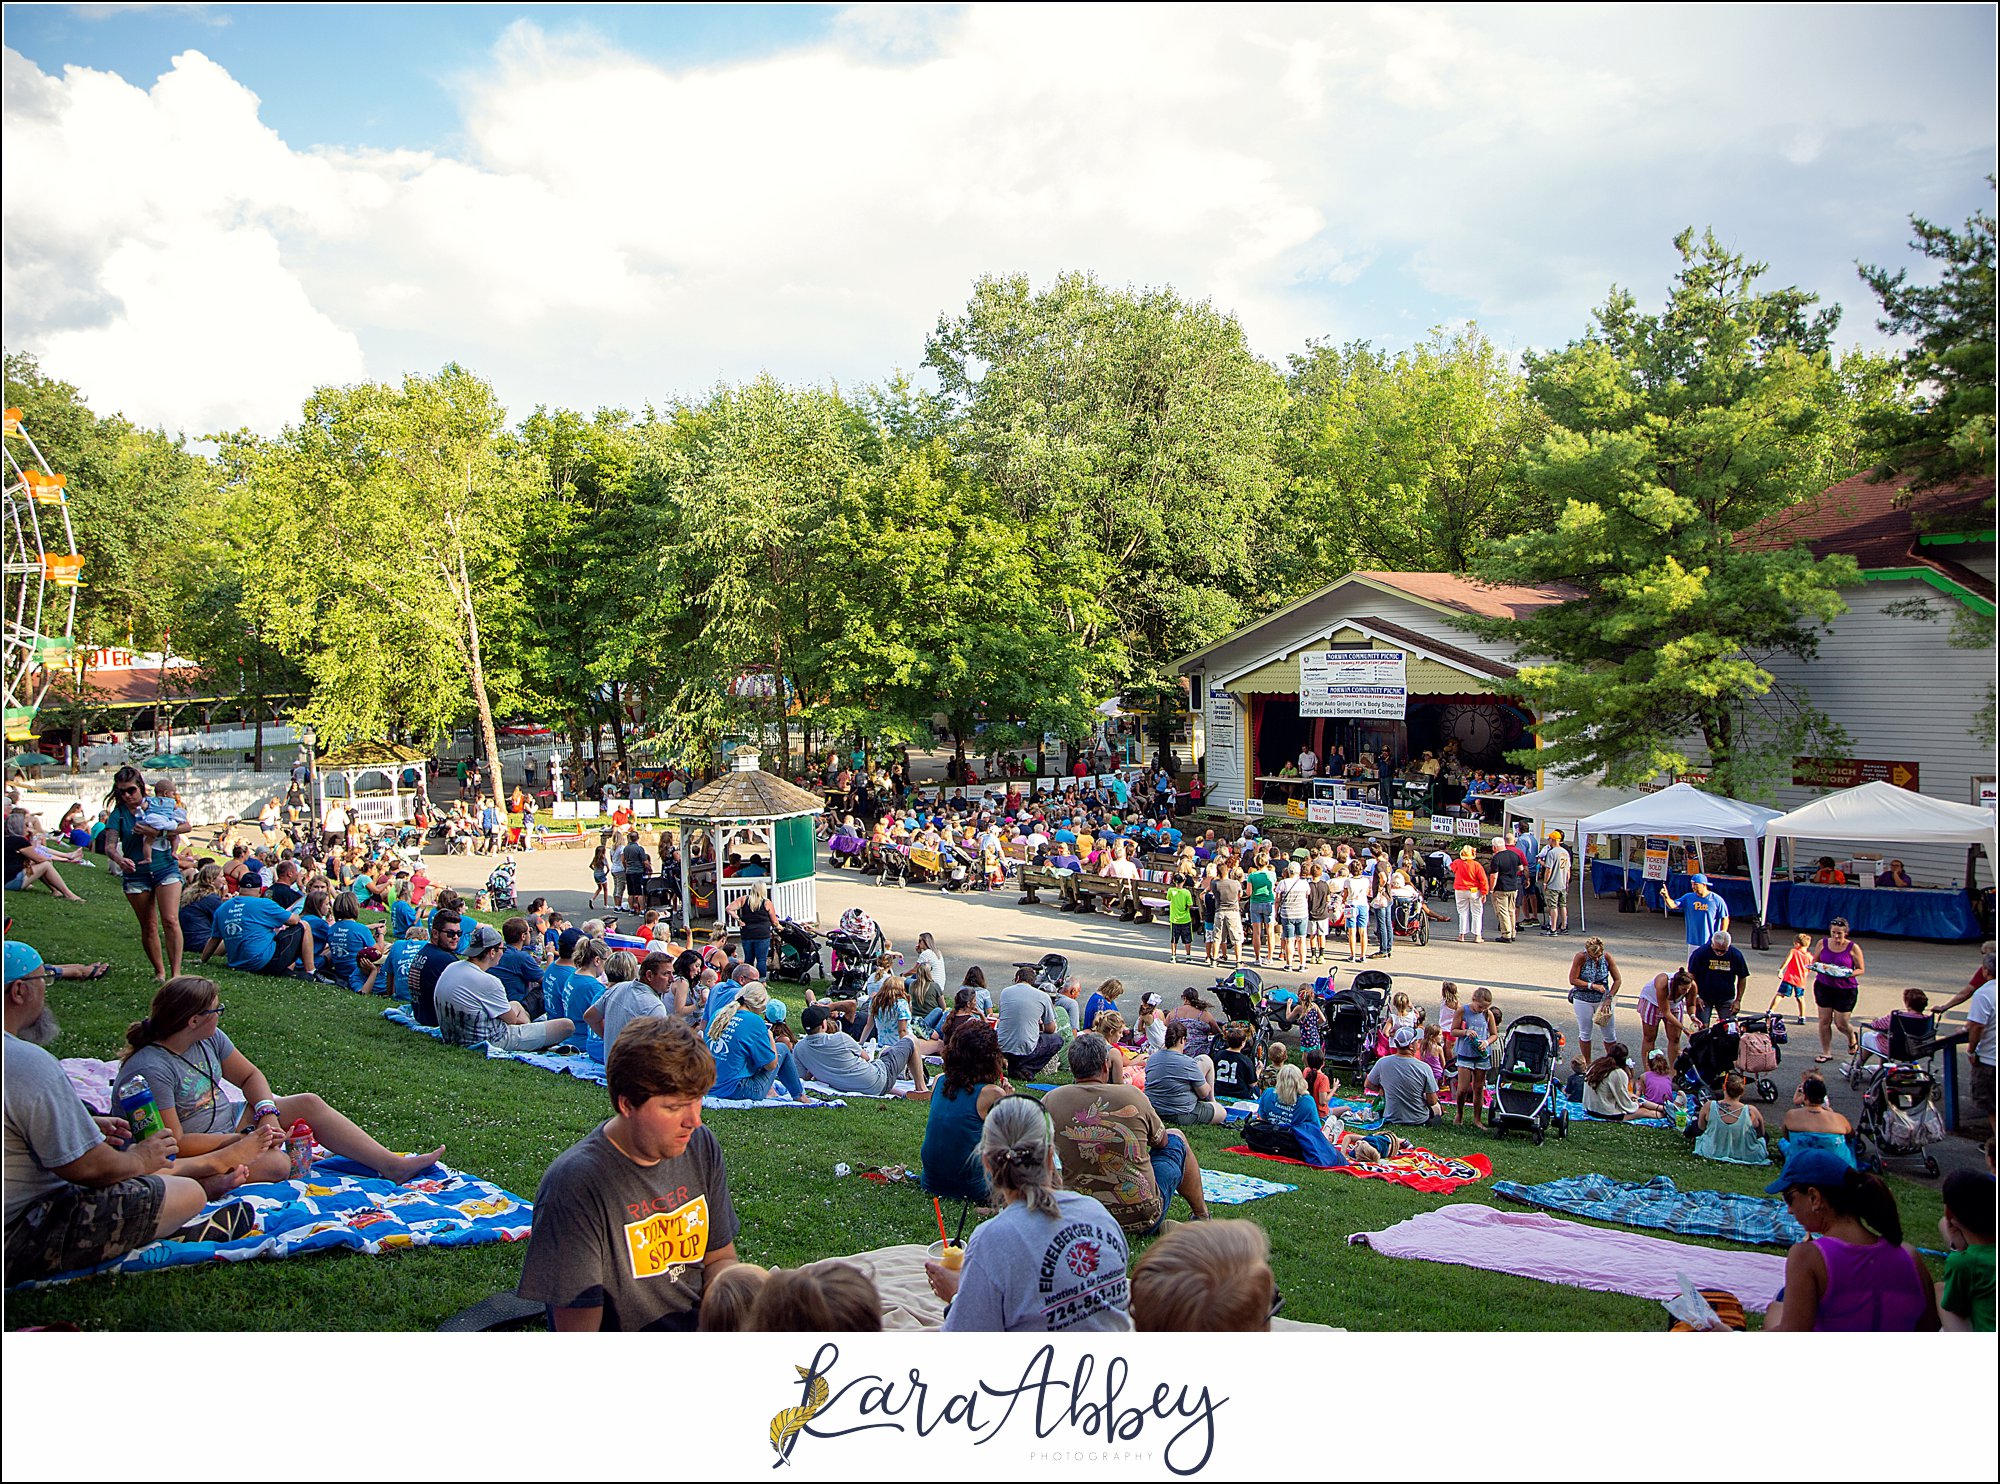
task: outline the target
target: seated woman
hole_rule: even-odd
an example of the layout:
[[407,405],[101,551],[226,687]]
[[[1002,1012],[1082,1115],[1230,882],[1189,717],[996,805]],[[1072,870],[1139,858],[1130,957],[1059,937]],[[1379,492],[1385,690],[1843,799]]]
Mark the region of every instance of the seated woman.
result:
[[1802,1079],[1791,1106],[1781,1122],[1780,1148],[1788,1160],[1808,1148],[1828,1153],[1850,1167],[1856,1163],[1852,1144],[1853,1126],[1845,1116],[1827,1105],[1827,1083],[1817,1072],[1808,1072]]
[[769,1096],[775,1079],[794,1100],[802,1098],[802,1080],[790,1047],[775,1044],[765,1015],[771,1001],[763,984],[754,982],[743,986],[717,1013],[707,1028],[707,1043],[716,1063],[716,1082],[709,1095],[722,1099],[761,1101]]
[[1782,1196],[1788,1211],[1809,1235],[1788,1250],[1783,1294],[1769,1305],[1763,1327],[1766,1332],[1933,1332],[1942,1327],[1932,1280],[1915,1247],[1904,1243],[1900,1214],[1893,1196],[1880,1177],[1855,1170],[1825,1151],[1810,1149],[1788,1155],[1784,1171],[1765,1191]]
[[1623,1042],[1612,1042],[1586,1072],[1583,1101],[1586,1112],[1597,1118],[1616,1121],[1629,1117],[1654,1118],[1664,1116],[1664,1109],[1658,1104],[1640,1099],[1632,1090],[1629,1070],[1630,1050]]
[[[1890,1036],[1896,1011],[1875,1018],[1860,1034],[1861,1053],[1885,1059],[1890,1056]],[[1927,994],[1921,989],[1909,987],[1902,991],[1902,1012],[1908,1016],[1923,1017],[1928,1013],[1929,1002]]]
[[870,1000],[862,1036],[871,1036],[879,1049],[884,1052],[902,1043],[907,1043],[906,1061],[917,1095],[927,1095],[930,1087],[923,1060],[924,1056],[942,1053],[942,1043],[913,1035],[914,1019],[907,982],[900,974],[886,977]]
[[1748,1083],[1742,1074],[1732,1071],[1725,1075],[1721,1097],[1703,1104],[1697,1125],[1699,1132],[1693,1150],[1698,1156],[1718,1161],[1751,1165],[1767,1165],[1769,1161],[1761,1112],[1742,1103],[1742,1095]]
[[1903,862],[1899,859],[1894,859],[1889,862],[1885,871],[1878,879],[1878,886],[1911,889],[1915,884],[1906,871]]
[[[1268,1152],[1285,1153],[1315,1167],[1337,1168],[1350,1162],[1338,1152],[1323,1131],[1321,1116],[1313,1098],[1307,1091],[1303,1074],[1296,1065],[1283,1065],[1278,1072],[1274,1086],[1261,1093],[1251,1132],[1281,1131],[1290,1135],[1290,1144],[1297,1149],[1294,1155],[1281,1138]],[[1261,1148],[1261,1139],[1250,1147]]]
[[933,1081],[920,1158],[923,1189],[937,1197],[984,1202],[989,1198],[989,1186],[977,1152],[984,1120],[995,1104],[1012,1092],[994,1028],[981,1018],[954,1029],[945,1041],[942,1075]]
[[[217,984],[205,978],[183,975],[170,980],[154,994],[148,1014],[128,1027],[126,1052],[115,1082],[135,1073],[145,1079],[183,1156],[221,1155],[226,1163],[245,1165],[252,1183],[289,1179],[293,1170],[283,1146],[284,1131],[297,1119],[309,1124],[318,1143],[334,1153],[364,1165],[393,1182],[405,1182],[433,1166],[444,1152],[444,1145],[422,1154],[394,1154],[314,1093],[274,1097],[268,1079],[219,1029],[224,1007]],[[225,1081],[241,1090],[246,1102],[231,1100]]]
[[[984,1122],[976,1149],[979,1170],[1004,1203],[1000,1214],[976,1227],[967,1242],[961,1268],[949,1269],[933,1259],[924,1266],[933,1291],[947,1302],[945,1332],[1129,1331],[1128,1241],[1116,1218],[1093,1196],[1063,1189],[1056,1167],[1053,1129],[1047,1111],[1033,1098],[1017,1094],[998,1098]],[[954,1049],[978,1033],[969,1031],[954,1040]]]

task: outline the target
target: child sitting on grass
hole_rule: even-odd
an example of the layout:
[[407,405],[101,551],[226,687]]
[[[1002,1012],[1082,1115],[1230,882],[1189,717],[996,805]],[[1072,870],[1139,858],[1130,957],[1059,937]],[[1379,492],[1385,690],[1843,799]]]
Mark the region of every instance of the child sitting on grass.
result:
[[1671,1102],[1674,1092],[1668,1060],[1664,1051],[1656,1049],[1648,1056],[1646,1069],[1642,1077],[1641,1096],[1645,1101],[1665,1105]]
[[1992,1175],[1963,1170],[1954,1172],[1943,1181],[1942,1194],[1946,1211],[1938,1226],[1949,1251],[1944,1263],[1944,1278],[1938,1289],[1938,1304],[1944,1329],[1991,1333],[1995,1330],[1995,1181]]
[[1272,1089],[1276,1086],[1279,1075],[1287,1063],[1289,1051],[1283,1042],[1272,1042],[1262,1051],[1263,1063],[1258,1078],[1259,1091]]
[[1251,1028],[1241,1022],[1230,1022],[1223,1031],[1224,1048],[1214,1056],[1215,1073],[1214,1092],[1217,1100],[1254,1099],[1260,1091],[1257,1062],[1243,1049],[1251,1034]]

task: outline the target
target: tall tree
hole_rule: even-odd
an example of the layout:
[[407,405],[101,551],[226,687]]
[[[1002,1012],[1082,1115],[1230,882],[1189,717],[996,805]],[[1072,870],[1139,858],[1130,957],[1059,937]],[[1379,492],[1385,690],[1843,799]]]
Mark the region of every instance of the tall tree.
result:
[[1877,476],[1908,475],[1913,494],[1963,481],[1995,478],[1996,315],[1995,218],[1990,210],[1973,213],[1959,233],[1912,215],[1912,249],[1941,267],[1936,284],[1910,285],[1907,270],[1860,266],[1860,275],[1879,298],[1883,309],[1877,326],[1888,334],[1915,341],[1901,355],[1909,399],[1882,408],[1867,430],[1877,442]]
[[1476,327],[1468,325],[1449,333],[1436,329],[1424,343],[1391,357],[1362,344],[1311,343],[1305,353],[1292,357],[1280,455],[1288,477],[1287,515],[1278,532],[1293,550],[1286,567],[1294,590],[1322,585],[1353,569],[1463,572],[1485,540],[1542,523],[1550,511],[1521,473],[1521,455],[1545,436],[1548,420],[1528,394],[1525,379]]
[[494,718],[493,689],[510,690],[514,677],[488,653],[483,630],[519,603],[516,551],[522,509],[546,483],[540,457],[504,433],[504,415],[490,388],[467,370],[450,363],[435,377],[408,375],[399,386],[376,384],[320,389],[307,400],[301,420],[270,442],[239,436],[224,443],[224,464],[248,491],[240,556],[250,599],[267,638],[306,669],[314,688],[304,714],[324,741],[404,733],[431,739],[445,731],[470,707],[476,712],[496,796],[504,783]]
[[1689,767],[1685,738],[1700,738],[1717,789],[1737,796],[1761,794],[1811,737],[1840,748],[1839,731],[1801,694],[1788,693],[1760,661],[1774,653],[1813,654],[1820,627],[1845,609],[1837,588],[1858,578],[1851,559],[1815,560],[1803,549],[1772,551],[1740,544],[1738,534],[1842,476],[1851,438],[1828,342],[1838,315],[1798,288],[1760,289],[1765,268],[1688,231],[1675,240],[1683,262],[1660,313],[1641,313],[1633,294],[1614,288],[1587,335],[1559,352],[1527,358],[1531,390],[1555,426],[1525,466],[1529,483],[1559,511],[1552,523],[1493,542],[1477,558],[1475,572],[1495,582],[1574,585],[1581,595],[1518,620],[1475,625],[1514,644],[1527,662],[1507,688],[1541,715],[1541,748],[1511,755],[1525,765],[1604,768],[1615,783]]
[[1015,521],[1047,525],[1053,536],[1046,565],[1083,585],[1102,579],[1111,623],[1066,613],[1085,645],[1116,635],[1130,652],[1128,690],[1147,697],[1164,713],[1180,696],[1168,662],[1232,628],[1265,599],[1263,538],[1279,479],[1273,451],[1285,391],[1277,370],[1250,353],[1240,323],[1205,301],[1187,301],[1168,288],[1113,290],[1087,274],[1068,273],[1036,292],[1025,276],[980,278],[963,313],[939,319],[924,361],[937,374],[954,447]]

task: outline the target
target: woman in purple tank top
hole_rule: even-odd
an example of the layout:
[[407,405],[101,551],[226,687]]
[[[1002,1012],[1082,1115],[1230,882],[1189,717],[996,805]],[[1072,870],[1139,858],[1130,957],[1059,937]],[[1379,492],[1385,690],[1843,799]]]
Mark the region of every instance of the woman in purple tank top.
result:
[[1847,1040],[1850,1061],[1857,1053],[1857,1038],[1847,1018],[1857,1005],[1860,976],[1866,971],[1860,945],[1849,938],[1849,923],[1843,918],[1834,918],[1812,961],[1820,1050],[1815,1062],[1825,1064],[1831,1057],[1831,1036],[1836,1027]]
[[1852,1169],[1828,1151],[1808,1148],[1788,1160],[1783,1174],[1766,1191],[1783,1195],[1787,1209],[1813,1238],[1794,1245],[1786,1256],[1786,1285],[1765,1315],[1765,1331],[1876,1332],[1936,1331],[1941,1326],[1932,1281],[1915,1248],[1903,1243],[1900,1216],[1892,1194],[1879,1177]]

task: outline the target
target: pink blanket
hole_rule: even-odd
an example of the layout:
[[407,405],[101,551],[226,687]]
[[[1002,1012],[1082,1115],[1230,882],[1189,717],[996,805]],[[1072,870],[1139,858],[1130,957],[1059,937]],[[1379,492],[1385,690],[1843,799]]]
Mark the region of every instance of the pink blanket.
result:
[[[89,1058],[63,1058],[60,1063],[78,1096],[93,1110],[108,1114],[113,1111],[115,1100],[113,1084],[119,1063]],[[225,1080],[223,1090],[226,1097],[233,1101],[244,1101],[241,1090]]]
[[1725,1288],[1739,1297],[1747,1311],[1763,1312],[1784,1284],[1784,1256],[1720,1249],[1622,1231],[1598,1228],[1536,1212],[1504,1211],[1477,1204],[1454,1204],[1432,1209],[1379,1232],[1354,1234],[1349,1240],[1392,1257],[1421,1259],[1469,1266],[1582,1288],[1616,1292],[1665,1301],[1678,1295],[1683,1274],[1698,1288]]

